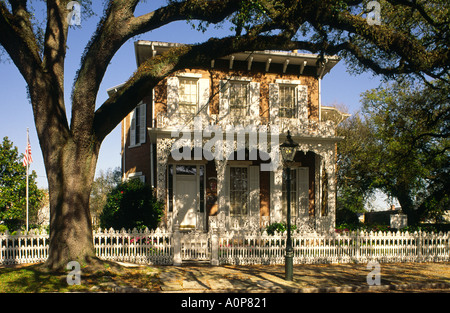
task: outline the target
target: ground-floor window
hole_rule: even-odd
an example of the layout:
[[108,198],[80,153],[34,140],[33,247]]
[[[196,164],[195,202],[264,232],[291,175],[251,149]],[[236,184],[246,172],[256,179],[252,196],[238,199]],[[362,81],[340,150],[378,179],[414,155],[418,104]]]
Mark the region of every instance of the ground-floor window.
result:
[[230,216],[244,216],[248,215],[249,192],[248,191],[248,167],[230,167]]

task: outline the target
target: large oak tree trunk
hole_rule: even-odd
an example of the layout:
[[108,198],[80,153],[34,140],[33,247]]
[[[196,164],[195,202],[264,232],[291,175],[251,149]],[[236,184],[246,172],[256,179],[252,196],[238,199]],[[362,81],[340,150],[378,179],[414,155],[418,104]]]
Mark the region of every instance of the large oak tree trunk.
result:
[[91,190],[92,182],[94,178],[98,149],[95,147],[88,148],[86,152],[71,140],[63,147],[61,147],[59,153],[61,159],[53,160],[61,166],[50,166],[47,172],[49,184],[50,210],[50,229],[49,256],[46,265],[52,269],[59,269],[65,267],[69,261],[77,261],[81,264],[89,263],[96,258],[93,243],[91,217],[89,207],[89,199]]
[[77,261],[81,264],[89,263],[96,258],[93,243],[91,218],[89,206],[89,201],[91,189],[94,178],[100,143],[92,131],[92,122],[87,118],[72,129],[69,128],[64,108],[64,102],[63,91],[54,80],[44,77],[30,88],[30,96],[33,107],[36,126],[45,165],[49,190],[50,214],[50,228],[49,255],[45,266],[54,270],[64,269],[69,261]]

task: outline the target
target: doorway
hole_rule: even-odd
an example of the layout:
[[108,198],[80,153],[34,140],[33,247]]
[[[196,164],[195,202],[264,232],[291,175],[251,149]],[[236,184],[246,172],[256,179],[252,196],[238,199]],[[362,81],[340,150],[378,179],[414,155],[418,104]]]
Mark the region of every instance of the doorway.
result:
[[169,209],[172,205],[170,204],[172,201],[173,205],[173,222],[179,224],[181,230],[198,230],[203,231],[205,228],[205,211],[204,207],[205,203],[204,199],[205,187],[205,167],[203,164],[199,165],[192,165],[174,164],[169,166],[169,181],[170,179],[169,186],[173,186],[173,192],[169,192],[169,205]]

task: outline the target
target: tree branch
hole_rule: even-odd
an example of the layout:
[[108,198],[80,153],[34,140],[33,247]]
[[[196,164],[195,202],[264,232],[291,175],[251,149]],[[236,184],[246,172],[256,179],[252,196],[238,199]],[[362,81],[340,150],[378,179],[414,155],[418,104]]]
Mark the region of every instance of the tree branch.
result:
[[112,58],[118,50],[129,38],[160,27],[174,21],[194,18],[213,23],[220,21],[237,9],[241,0],[211,1],[196,1],[190,0],[171,3],[150,13],[137,17],[133,16],[137,1],[116,0],[118,1],[111,1],[104,17],[100,23],[95,34],[88,46],[82,59],[81,67],[77,75],[72,94],[72,116],[71,129],[77,131],[78,126],[87,123],[92,125],[96,99],[100,83]]
[[413,9],[416,9],[425,20],[425,21],[431,25],[436,28],[438,28],[446,24],[444,22],[440,23],[437,22],[426,12],[424,7],[416,1],[398,0],[386,0],[390,3],[394,5],[401,5],[409,7]]
[[[448,49],[436,49],[428,52],[419,40],[386,25],[368,25],[367,20],[361,17],[353,15],[346,11],[336,13],[331,6],[325,6],[320,7],[320,15],[315,8],[304,8],[308,15],[307,19],[310,23],[330,26],[334,29],[348,31],[349,33],[358,35],[371,43],[381,50],[390,53],[394,53],[400,58],[408,63],[410,68],[408,71],[423,72],[431,69],[444,68],[449,68],[450,64],[450,53]],[[378,71],[381,67],[378,65],[374,67]],[[368,63],[375,65],[374,61]],[[357,51],[353,47],[352,51]]]
[[59,4],[53,0],[49,0],[47,3],[47,23],[44,42],[43,65],[47,72],[52,73],[55,77],[56,81],[61,89],[63,95],[64,77],[64,65],[66,50],[67,35],[68,29],[67,15],[68,11],[64,5]]
[[13,14],[10,13],[4,3],[0,2],[0,43],[9,55],[29,86],[36,78],[36,71],[40,71],[41,59],[39,53],[38,44],[34,35],[28,11],[27,11],[25,1],[11,1],[11,5],[13,10]]
[[[279,43],[283,37],[282,45],[272,45],[272,49],[290,49],[295,48],[317,53],[337,53],[341,51],[347,51],[351,54],[362,64],[380,74],[389,76],[419,72],[430,72],[430,69],[449,68],[449,51],[444,49],[429,51],[421,44],[419,40],[386,25],[378,26],[368,24],[366,19],[352,14],[328,1],[318,6],[316,2],[285,1],[276,3],[269,0],[262,1],[265,8],[271,9],[271,5],[291,5],[288,13],[279,15],[275,13],[268,15],[269,19],[261,24],[256,24],[244,38],[238,37],[248,46],[241,46],[236,42],[231,42],[230,38],[223,39],[237,46],[232,49],[224,49],[216,54],[219,55],[226,51],[230,53],[239,51],[239,47],[245,50],[252,50],[256,45],[248,39],[250,34],[254,40],[265,37],[254,37],[263,31],[280,30],[281,35],[277,37]],[[127,2],[128,7],[123,5],[122,1],[115,1],[88,49],[76,84],[82,81],[87,82],[92,81],[87,89],[92,88],[91,99],[95,99],[99,83],[111,58],[123,42],[135,35],[160,27],[175,20],[198,19],[209,22],[221,21],[240,8],[240,1],[236,0],[220,1],[188,1],[173,2],[153,12],[137,17],[131,15],[136,1]],[[378,62],[365,54],[360,46],[350,41],[333,44],[324,41],[320,42],[301,42],[290,41],[294,32],[304,21],[319,27],[327,26],[335,30],[347,31],[360,37],[376,46],[379,50],[396,56],[400,61],[396,66],[384,67]],[[99,126],[98,116],[102,115],[106,119],[105,111],[113,114],[107,101],[95,114],[95,123],[96,135],[102,138],[110,131],[111,127]],[[125,116],[134,106],[137,102],[133,100],[123,111],[119,109],[121,117]],[[146,77],[151,81],[162,79],[168,72]],[[74,98],[89,99],[85,94],[77,92]],[[269,49],[269,45],[260,44],[260,49]],[[350,5],[357,5],[360,1],[349,1]],[[187,62],[184,66],[193,66],[195,62]],[[94,110],[93,102],[88,110]],[[118,124],[121,118],[113,118]],[[101,40],[103,35],[109,40]],[[136,89],[143,88],[138,83]],[[134,89],[127,85],[126,90]],[[136,99],[142,96],[129,96]]]
[[[63,76],[63,73],[54,72],[52,68],[46,69],[43,65],[40,54],[40,49],[33,31],[29,13],[26,7],[26,1],[10,1],[12,10],[14,15],[10,13],[3,2],[0,2],[0,43],[5,49],[26,81],[28,88],[39,138],[44,151],[46,146],[49,145],[45,131],[51,128],[55,130],[57,134],[63,136],[67,133],[68,125],[64,107],[64,96],[62,88],[59,84],[60,79],[58,75]],[[60,62],[64,63],[64,56]],[[48,1],[49,5],[54,1]]]
[[241,0],[207,1],[186,0],[188,1],[176,2],[144,15],[138,17],[134,17],[131,21],[130,29],[134,35],[140,34],[155,29],[172,22],[182,20],[199,20],[214,24],[223,21],[228,16],[237,11],[240,7]]

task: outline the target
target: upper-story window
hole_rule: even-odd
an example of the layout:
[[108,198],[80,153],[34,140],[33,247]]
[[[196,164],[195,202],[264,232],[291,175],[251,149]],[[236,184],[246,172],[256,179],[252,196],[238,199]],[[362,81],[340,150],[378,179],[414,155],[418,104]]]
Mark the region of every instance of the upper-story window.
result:
[[249,93],[249,82],[230,82],[230,98],[229,102],[230,110],[230,116],[237,118],[244,117],[248,115]]
[[197,110],[198,104],[198,79],[188,78],[180,78],[179,82],[180,86],[179,112],[183,114],[195,114]]
[[240,120],[247,118],[259,118],[260,82],[253,82],[251,78],[241,77],[232,77],[227,80],[221,80],[219,86],[219,117],[224,118],[230,117],[233,120]]
[[167,114],[170,118],[174,114],[184,116],[182,115],[188,116],[194,114],[202,114],[207,115],[209,108],[210,80],[207,78],[202,78],[202,74],[194,73],[180,73],[176,76],[172,76],[167,79]]
[[296,91],[296,86],[292,85],[279,85],[279,116],[286,118],[296,118],[298,115]]
[[273,83],[269,83],[269,98],[270,118],[273,123],[278,123],[278,118],[289,119],[298,119],[305,122],[308,118],[308,90],[306,85],[301,85],[299,80],[290,80],[278,79]]

